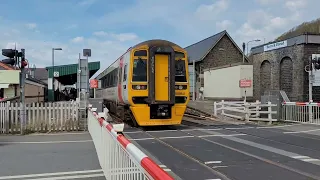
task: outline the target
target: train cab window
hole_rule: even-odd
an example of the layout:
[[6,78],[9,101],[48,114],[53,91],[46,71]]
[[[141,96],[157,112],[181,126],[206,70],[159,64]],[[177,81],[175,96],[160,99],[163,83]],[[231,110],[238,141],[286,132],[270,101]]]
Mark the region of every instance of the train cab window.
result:
[[186,76],[186,72],[185,61],[183,60],[176,60],[175,65],[175,70],[176,72],[175,77],[175,81],[178,82],[187,82]]
[[134,56],[147,56],[147,51],[145,50],[139,50],[134,52]]
[[184,53],[175,51],[175,58],[184,58],[185,56],[185,54]]
[[127,64],[125,64],[124,69],[123,82],[127,80]]
[[139,82],[146,82],[147,80],[147,60],[145,59],[137,58],[139,59],[134,59],[133,68],[133,74],[132,81]]

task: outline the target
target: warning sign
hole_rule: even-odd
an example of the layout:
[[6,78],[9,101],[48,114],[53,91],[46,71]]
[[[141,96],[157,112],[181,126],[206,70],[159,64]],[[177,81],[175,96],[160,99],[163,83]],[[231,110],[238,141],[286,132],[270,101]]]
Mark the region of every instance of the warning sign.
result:
[[252,80],[248,80],[242,79],[244,80],[240,80],[239,83],[239,87],[242,88],[248,88],[252,86]]
[[98,80],[96,79],[91,79],[90,82],[90,88],[98,88]]

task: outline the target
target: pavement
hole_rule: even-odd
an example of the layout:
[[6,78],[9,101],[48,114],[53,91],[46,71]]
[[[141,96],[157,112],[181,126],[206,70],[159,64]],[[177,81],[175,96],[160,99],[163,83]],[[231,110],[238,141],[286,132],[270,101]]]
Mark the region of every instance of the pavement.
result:
[[0,136],[0,180],[8,179],[13,180],[35,180],[33,179],[40,180],[79,179],[106,180],[101,169],[97,156],[96,151],[89,133],[77,132],[75,133],[43,134],[37,134],[22,136],[16,135],[18,136]]
[[239,124],[225,124],[217,123],[213,125],[199,127],[183,126],[172,127],[165,130],[158,130],[142,131],[138,129],[130,128],[125,131],[125,135],[137,144],[161,165],[166,167],[167,171],[184,180],[227,179],[252,180],[289,179],[293,180],[316,179],[320,179],[320,126],[295,124],[274,126],[263,126]]

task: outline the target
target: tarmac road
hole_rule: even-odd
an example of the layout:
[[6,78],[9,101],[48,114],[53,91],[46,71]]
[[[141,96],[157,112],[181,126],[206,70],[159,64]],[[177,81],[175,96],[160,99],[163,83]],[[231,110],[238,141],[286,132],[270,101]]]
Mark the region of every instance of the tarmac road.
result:
[[87,133],[60,133],[59,134],[16,136],[0,136],[0,180],[7,179],[27,180],[35,179],[39,180],[66,179],[82,179],[105,180],[101,169],[93,143],[89,134]]
[[289,179],[293,180],[316,179],[320,179],[320,133],[320,126],[300,125],[289,125],[274,127],[262,127],[251,125],[239,125],[223,124],[219,124],[201,127],[192,127],[188,126],[173,128],[167,130],[151,131],[143,131],[131,128],[125,135],[140,146],[154,158],[160,161],[159,163],[166,167],[168,171],[185,180],[225,179],[246,180],[252,180]]

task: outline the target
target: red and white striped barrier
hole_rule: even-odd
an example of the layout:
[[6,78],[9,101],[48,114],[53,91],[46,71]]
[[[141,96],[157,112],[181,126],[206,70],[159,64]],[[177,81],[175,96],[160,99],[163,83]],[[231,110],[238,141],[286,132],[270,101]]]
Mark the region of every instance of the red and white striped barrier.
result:
[[308,102],[284,102],[281,104],[290,106],[294,105],[295,106],[320,106],[320,103],[318,103],[310,102],[312,103]]
[[126,138],[123,134],[118,134],[112,125],[102,118],[100,118],[98,114],[92,110],[92,106],[89,104],[88,119],[88,128],[96,148],[97,153],[100,164],[104,172],[106,179],[134,179],[139,180],[139,179],[162,180],[174,180],[171,176],[161,168],[150,158],[146,155]]

